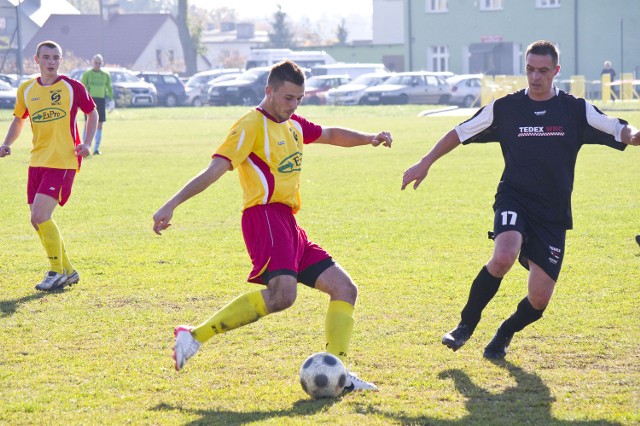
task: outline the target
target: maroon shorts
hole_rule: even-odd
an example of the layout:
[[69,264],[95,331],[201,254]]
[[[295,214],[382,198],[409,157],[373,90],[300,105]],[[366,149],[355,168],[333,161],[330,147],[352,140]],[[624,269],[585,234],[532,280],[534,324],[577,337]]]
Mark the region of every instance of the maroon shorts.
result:
[[334,261],[328,253],[318,245],[308,240],[307,236],[304,230],[298,226],[290,206],[278,203],[263,205],[257,205],[244,210],[242,217],[242,228],[246,246],[253,264],[253,269],[248,278],[249,283],[267,284],[271,278],[281,275],[291,275],[304,284],[313,288],[319,275],[325,270],[333,265]]
[[70,197],[76,170],[72,169],[58,169],[42,167],[29,167],[28,177],[27,194],[28,204],[33,204],[36,194],[40,193],[51,197],[57,200],[60,206],[64,205]]

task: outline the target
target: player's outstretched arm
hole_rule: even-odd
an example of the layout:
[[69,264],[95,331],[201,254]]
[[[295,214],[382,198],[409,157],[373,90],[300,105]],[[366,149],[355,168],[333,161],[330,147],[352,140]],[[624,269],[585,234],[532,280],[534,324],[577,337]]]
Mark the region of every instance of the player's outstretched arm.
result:
[[156,234],[161,235],[161,232],[171,226],[170,221],[173,215],[173,212],[179,205],[208,188],[212,184],[218,180],[225,172],[232,167],[229,161],[220,157],[214,157],[209,166],[192,179],[176,194],[161,207],[153,216],[154,224],[153,229]]
[[434,162],[451,151],[455,148],[460,145],[460,141],[456,131],[455,130],[451,130],[441,138],[431,150],[418,162],[405,171],[402,182],[401,190],[404,190],[406,186],[412,182],[414,182],[413,187],[416,190],[426,177],[430,168]]
[[346,147],[350,147],[366,145],[371,145],[375,147],[381,145],[390,148],[393,140],[389,131],[383,131],[377,134],[365,133],[349,129],[338,127],[323,127],[322,134],[316,143],[330,144],[331,145]]

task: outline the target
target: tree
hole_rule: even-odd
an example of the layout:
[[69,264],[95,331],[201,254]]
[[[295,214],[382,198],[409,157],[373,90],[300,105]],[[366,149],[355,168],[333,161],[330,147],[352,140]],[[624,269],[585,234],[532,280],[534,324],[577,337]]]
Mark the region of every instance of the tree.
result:
[[275,19],[271,22],[272,30],[269,34],[269,40],[270,38],[269,46],[275,48],[286,48],[295,47],[296,43],[292,32],[287,21],[287,14],[282,11],[282,7],[278,4],[278,11],[274,13],[273,18]]
[[179,35],[183,49],[184,58],[187,75],[194,75],[197,71],[197,59],[200,47],[200,42],[202,31],[202,25],[196,25],[190,26],[188,10],[188,0],[178,0],[178,10],[176,19],[178,27]]
[[336,35],[338,42],[339,45],[343,45],[347,43],[346,42],[348,35],[348,31],[346,27],[345,21],[346,20],[342,19],[340,24],[338,25]]

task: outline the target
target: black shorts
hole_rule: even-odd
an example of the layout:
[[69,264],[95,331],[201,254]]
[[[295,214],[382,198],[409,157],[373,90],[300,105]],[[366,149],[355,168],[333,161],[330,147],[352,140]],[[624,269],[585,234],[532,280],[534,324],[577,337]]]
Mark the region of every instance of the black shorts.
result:
[[518,203],[505,197],[501,197],[494,207],[495,212],[493,238],[503,232],[513,230],[518,231],[523,237],[523,242],[519,258],[520,263],[528,269],[528,258],[543,269],[555,282],[559,278],[564,254],[566,235],[566,228],[562,225],[537,222],[533,221],[528,217],[524,208]]
[[94,101],[96,105],[96,109],[98,113],[99,117],[99,122],[105,122],[106,120],[106,99],[104,98],[93,98]]

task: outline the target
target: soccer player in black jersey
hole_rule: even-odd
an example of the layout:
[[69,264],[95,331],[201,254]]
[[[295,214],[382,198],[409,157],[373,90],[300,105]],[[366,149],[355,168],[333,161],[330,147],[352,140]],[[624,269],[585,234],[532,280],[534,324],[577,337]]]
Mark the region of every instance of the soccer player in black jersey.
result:
[[426,177],[434,162],[461,144],[497,141],[501,146],[505,167],[498,187],[494,205],[493,254],[472,283],[467,302],[461,313],[461,321],[457,327],[444,335],[442,343],[455,351],[465,344],[476,328],[483,310],[496,293],[503,278],[517,260],[528,269],[528,293],[518,305],[516,311],[500,325],[495,335],[485,349],[484,356],[490,359],[503,359],[514,334],[541,317],[551,298],[560,272],[564,253],[566,230],[572,229],[571,196],[576,158],[579,150],[583,144],[597,144],[623,150],[629,145],[640,145],[640,132],[625,121],[607,116],[584,99],[576,98],[554,87],[552,81],[560,70],[557,47],[547,41],[537,41],[528,46],[525,57],[528,88],[493,101],[481,109],[471,118],[457,126],[442,137],[426,156],[407,170],[403,175],[402,189],[412,182],[415,190]]

